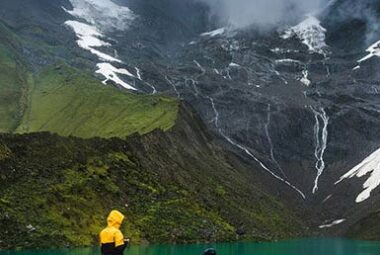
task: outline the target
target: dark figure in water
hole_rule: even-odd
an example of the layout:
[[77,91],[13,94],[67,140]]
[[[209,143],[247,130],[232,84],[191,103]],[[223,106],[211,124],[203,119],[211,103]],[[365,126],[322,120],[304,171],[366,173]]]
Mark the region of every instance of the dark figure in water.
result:
[[203,254],[204,255],[217,255],[216,250],[212,248],[208,249],[206,249]]
[[123,255],[124,251],[129,243],[129,239],[125,239],[121,231],[120,232],[120,227],[124,219],[124,215],[118,211],[114,210],[109,215],[107,219],[107,227],[101,231],[100,235],[101,253],[103,255]]

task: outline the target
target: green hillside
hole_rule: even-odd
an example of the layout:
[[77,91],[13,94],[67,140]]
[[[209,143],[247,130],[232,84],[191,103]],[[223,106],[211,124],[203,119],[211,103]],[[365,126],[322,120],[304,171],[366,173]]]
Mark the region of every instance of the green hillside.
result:
[[48,131],[67,136],[76,136],[85,138],[94,137],[124,137],[136,132],[142,134],[147,133],[157,128],[164,130],[171,128],[175,124],[178,108],[178,102],[174,99],[162,96],[137,95],[104,85],[90,75],[82,73],[63,64],[59,64],[46,69],[37,75],[28,93],[29,99],[27,109],[20,125],[17,129],[17,133],[22,133],[42,131]]
[[58,64],[51,65],[41,71],[30,72],[32,68],[22,61],[22,58],[18,55],[22,47],[19,43],[22,40],[0,22],[0,132],[23,133],[46,131],[53,132],[65,136],[76,136],[85,138],[94,137],[125,137],[136,132],[142,134],[147,133],[155,129],[169,130],[174,124],[177,116],[178,102],[166,96],[140,95],[133,94],[110,86],[106,86],[89,74],[70,67],[62,61]]
[[13,34],[0,23],[0,132],[8,132],[16,129],[23,114],[25,103],[25,91],[27,87],[28,79],[28,74],[23,64],[18,57],[16,49],[17,45],[17,41]]
[[116,138],[110,139],[84,139],[40,133],[21,135],[0,135],[0,223],[0,249],[29,248],[41,247],[46,248],[70,246],[91,246],[97,244],[97,234],[105,225],[107,213],[112,209],[120,209],[127,217],[123,230],[134,242],[177,243],[246,240],[274,240],[299,236],[306,231],[296,216],[275,198],[262,191],[250,174],[252,169],[239,169],[240,165],[234,165],[233,156],[225,154],[217,149],[201,129],[197,129],[197,122],[191,127],[181,120],[170,132],[156,131],[143,136],[135,135],[125,140]]

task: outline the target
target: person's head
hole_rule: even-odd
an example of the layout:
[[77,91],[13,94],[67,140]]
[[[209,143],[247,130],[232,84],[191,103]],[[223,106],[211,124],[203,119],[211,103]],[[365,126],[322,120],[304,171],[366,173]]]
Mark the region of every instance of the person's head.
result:
[[120,228],[121,225],[125,217],[122,213],[116,210],[112,210],[114,211],[111,211],[107,219],[107,223],[109,227],[113,227]]
[[217,255],[216,250],[212,248],[208,248],[210,249],[206,249],[203,254],[204,255]]

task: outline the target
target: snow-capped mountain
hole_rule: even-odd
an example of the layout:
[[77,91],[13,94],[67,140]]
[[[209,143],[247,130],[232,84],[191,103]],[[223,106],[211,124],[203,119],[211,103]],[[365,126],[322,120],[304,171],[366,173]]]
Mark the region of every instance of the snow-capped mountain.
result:
[[[112,63],[116,63],[123,64],[123,62],[118,56],[116,49],[112,49],[112,44],[108,42],[105,33],[116,31],[119,32],[127,31],[128,27],[135,17],[132,11],[127,7],[118,5],[111,1],[102,1],[90,0],[88,1],[78,0],[71,1],[73,8],[72,10],[63,9],[68,13],[78,20],[67,20],[64,24],[72,29],[78,38],[77,42],[78,46],[98,57],[100,62],[96,65],[98,69],[94,72],[104,77],[103,83],[106,84],[111,81],[118,85],[130,90],[136,90],[136,88],[127,82],[125,78],[138,78],[126,69],[113,66]],[[106,53],[99,50],[102,47],[107,49],[107,51],[112,53]],[[118,76],[124,75],[124,80]]]
[[[344,233],[349,227],[380,207],[379,187],[380,109],[380,75],[377,71],[380,63],[380,31],[375,23],[380,13],[377,1],[338,0],[329,3],[324,9],[286,24],[262,31],[255,26],[237,27],[228,23],[220,23],[210,12],[210,8],[201,1],[151,0],[53,0],[48,5],[57,12],[55,24],[37,19],[33,23],[55,32],[48,38],[35,39],[48,41],[54,37],[61,49],[48,53],[45,58],[36,57],[38,50],[26,45],[23,52],[36,70],[63,57],[73,66],[89,70],[107,86],[114,86],[139,93],[162,93],[176,97],[191,104],[209,127],[218,137],[222,145],[240,156],[242,164],[252,166],[253,174],[262,181],[263,188],[299,209],[312,229],[318,232]],[[16,18],[8,13],[1,17],[10,25],[15,24]],[[20,30],[26,36],[30,36],[29,32]]]

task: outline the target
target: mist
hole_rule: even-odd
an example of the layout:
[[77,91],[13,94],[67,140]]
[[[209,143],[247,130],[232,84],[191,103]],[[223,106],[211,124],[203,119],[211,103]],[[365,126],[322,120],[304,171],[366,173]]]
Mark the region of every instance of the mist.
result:
[[342,22],[353,19],[363,21],[366,25],[366,31],[364,31],[366,34],[366,44],[370,45],[379,40],[380,32],[380,17],[378,11],[376,11],[380,9],[380,5],[379,1],[369,0],[362,0],[358,1],[353,0],[349,1],[340,2],[334,9],[335,12],[327,14],[329,16],[330,22]]
[[270,28],[285,23],[290,23],[298,21],[308,14],[317,12],[327,4],[328,0],[199,0],[209,5],[211,10],[211,14],[219,19],[220,22],[228,24],[238,28],[241,28],[253,25],[262,28]]

